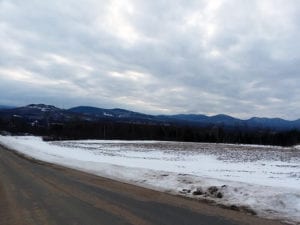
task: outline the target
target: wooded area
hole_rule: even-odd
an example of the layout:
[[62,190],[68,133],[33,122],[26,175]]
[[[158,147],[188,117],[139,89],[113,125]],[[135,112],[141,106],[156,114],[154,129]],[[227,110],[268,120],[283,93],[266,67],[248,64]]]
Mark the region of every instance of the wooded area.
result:
[[22,120],[15,117],[14,119],[5,121],[0,119],[0,130],[9,132],[13,134],[22,134],[27,133],[47,137],[44,139],[53,140],[76,139],[110,139],[133,140],[152,140],[175,141],[202,142],[230,143],[249,144],[275,145],[284,146],[291,146],[300,143],[300,132],[297,130],[283,131],[275,131],[264,129],[248,129],[237,127],[208,126],[204,127],[184,126],[163,124],[159,125],[132,123],[124,123],[109,121],[90,122],[78,120],[64,123],[53,123],[41,125],[37,125],[29,124]]

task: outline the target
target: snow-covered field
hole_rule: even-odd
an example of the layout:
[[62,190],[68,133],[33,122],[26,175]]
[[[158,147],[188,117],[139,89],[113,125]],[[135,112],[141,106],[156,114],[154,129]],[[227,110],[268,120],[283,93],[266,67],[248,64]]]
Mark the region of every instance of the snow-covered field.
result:
[[243,208],[255,212],[262,217],[273,218],[300,224],[300,151],[299,147],[291,148],[283,148],[279,147],[200,143],[189,143],[146,141],[113,141],[93,140],[77,141],[43,142],[41,138],[29,136],[23,137],[0,136],[0,144],[40,160],[58,164],[99,175],[170,193],[184,195],[190,197],[211,200],[219,204],[230,206],[234,208]]

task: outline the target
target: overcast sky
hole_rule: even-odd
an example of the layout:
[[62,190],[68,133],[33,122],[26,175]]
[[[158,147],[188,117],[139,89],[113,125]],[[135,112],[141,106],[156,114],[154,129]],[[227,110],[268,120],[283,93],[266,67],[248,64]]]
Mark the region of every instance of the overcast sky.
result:
[[253,116],[280,117],[288,119],[300,119],[300,1],[296,0],[202,0],[110,0],[0,0],[0,104],[11,105],[24,105],[32,103],[44,103],[66,108],[79,105],[89,105],[106,108],[119,107],[146,113],[157,114],[196,113],[211,115],[223,113],[242,118],[248,118]]

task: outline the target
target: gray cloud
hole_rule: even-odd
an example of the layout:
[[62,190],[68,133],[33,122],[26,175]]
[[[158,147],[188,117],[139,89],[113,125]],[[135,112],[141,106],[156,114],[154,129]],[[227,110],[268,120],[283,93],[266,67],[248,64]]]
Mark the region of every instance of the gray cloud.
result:
[[300,100],[299,82],[300,36],[299,22],[300,3],[296,1],[271,0],[249,1],[225,1],[221,0],[207,1],[191,1],[173,0],[163,1],[113,0],[109,1],[87,0],[72,1],[68,0],[37,1],[0,0],[0,85],[1,91],[0,104],[22,105],[34,102],[43,102],[63,107],[70,107],[76,105],[91,105],[108,108],[121,107],[148,113],[196,113],[213,114],[224,113],[243,118],[254,116],[283,117],[290,119],[299,118]]

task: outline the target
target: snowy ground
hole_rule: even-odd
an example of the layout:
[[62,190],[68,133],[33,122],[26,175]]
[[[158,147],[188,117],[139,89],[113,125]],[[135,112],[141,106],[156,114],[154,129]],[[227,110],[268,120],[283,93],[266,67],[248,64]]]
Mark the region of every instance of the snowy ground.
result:
[[44,142],[39,137],[22,137],[0,136],[0,143],[8,147],[38,159],[89,172],[94,174],[111,178],[162,191],[166,191],[175,194],[179,194],[194,198],[208,199],[224,205],[252,210],[262,217],[275,218],[300,224],[300,151],[298,147],[292,148],[268,147],[244,145],[166,142],[148,141],[78,141]]

